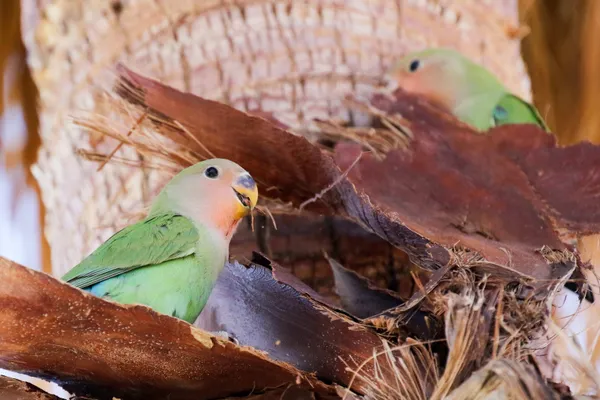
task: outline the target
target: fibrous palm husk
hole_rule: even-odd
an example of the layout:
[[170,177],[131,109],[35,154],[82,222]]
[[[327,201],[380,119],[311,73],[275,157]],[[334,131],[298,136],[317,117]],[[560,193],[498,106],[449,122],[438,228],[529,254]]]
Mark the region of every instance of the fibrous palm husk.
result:
[[[184,322],[155,312],[144,306],[123,306],[103,300],[72,287],[42,273],[33,271],[0,258],[0,269],[3,279],[0,289],[0,302],[3,306],[0,315],[0,366],[13,371],[55,381],[71,393],[96,399],[111,399],[115,396],[125,399],[211,399],[265,392],[288,386],[294,386],[317,394],[318,398],[335,398],[335,389],[320,382],[308,372],[303,372],[286,363],[274,361],[261,351],[247,347],[240,347],[224,339],[215,337]],[[369,334],[374,346],[381,341],[373,334]],[[289,298],[298,298],[298,294],[287,292]]]
[[505,360],[494,360],[483,368],[479,370],[460,386],[450,393],[447,400],[456,400],[460,399],[469,400],[498,399],[562,399],[559,394],[548,387],[546,383],[533,368],[513,361]]

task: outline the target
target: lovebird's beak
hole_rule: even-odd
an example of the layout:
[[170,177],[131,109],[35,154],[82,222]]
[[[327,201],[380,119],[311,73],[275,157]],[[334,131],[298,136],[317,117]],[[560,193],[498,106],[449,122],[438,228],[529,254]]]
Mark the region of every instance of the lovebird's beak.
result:
[[258,188],[253,178],[248,173],[244,173],[235,180],[232,187],[239,201],[240,205],[239,214],[240,218],[246,215],[256,206],[258,198]]

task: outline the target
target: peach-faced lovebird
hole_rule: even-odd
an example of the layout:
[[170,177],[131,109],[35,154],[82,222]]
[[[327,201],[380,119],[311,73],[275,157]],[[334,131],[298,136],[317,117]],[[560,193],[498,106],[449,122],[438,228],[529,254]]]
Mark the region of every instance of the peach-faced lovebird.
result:
[[210,159],[186,168],[170,180],[154,200],[148,215],[144,220],[129,226],[116,233],[79,264],[63,276],[63,280],[94,295],[126,304],[144,304],[159,312],[193,323],[204,307],[220,272],[228,258],[230,240],[242,218],[250,213],[256,204],[258,197],[257,185],[249,173],[233,162],[225,159]]
[[419,94],[444,106],[460,120],[469,124],[481,131],[503,124],[535,124],[548,131],[547,126],[534,106],[511,93],[493,74],[481,66],[471,61],[460,53],[449,49],[428,49],[408,54],[393,65],[389,73],[391,80],[408,92]]

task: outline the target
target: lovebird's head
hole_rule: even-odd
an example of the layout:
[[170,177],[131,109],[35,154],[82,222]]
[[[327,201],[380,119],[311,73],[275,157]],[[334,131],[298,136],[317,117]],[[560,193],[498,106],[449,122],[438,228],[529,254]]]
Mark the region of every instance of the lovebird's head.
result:
[[406,92],[422,95],[451,109],[458,101],[466,88],[468,78],[467,73],[468,65],[473,64],[457,51],[446,49],[428,49],[422,51],[412,52],[403,57],[392,66],[388,74],[391,84],[402,87]]
[[183,215],[200,224],[209,225],[223,231],[226,236],[230,236],[240,220],[251,212],[258,202],[258,188],[252,176],[238,164],[226,159],[210,159],[198,163],[187,168],[178,173],[163,189],[153,204],[150,215],[167,210]]

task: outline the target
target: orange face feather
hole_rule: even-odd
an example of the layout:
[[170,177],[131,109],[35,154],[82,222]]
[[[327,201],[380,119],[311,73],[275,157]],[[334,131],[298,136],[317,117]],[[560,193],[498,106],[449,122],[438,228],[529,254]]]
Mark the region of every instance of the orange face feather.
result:
[[226,238],[230,239],[242,218],[249,214],[256,205],[258,198],[258,191],[256,183],[249,173],[234,162],[224,159],[210,159],[188,168],[173,178],[163,190],[151,213],[155,213],[166,206],[196,222],[212,227],[223,233]]
[[390,76],[393,82],[409,93],[420,95],[450,110],[456,105],[459,100],[462,82],[460,78],[461,72],[457,66],[453,58],[448,56],[445,52],[426,50],[424,51],[411,53],[404,57],[398,62],[393,67],[390,71]]

